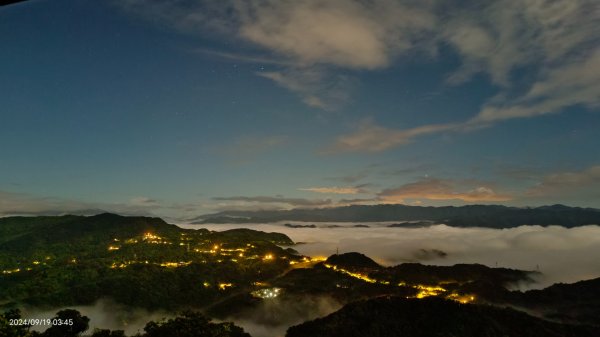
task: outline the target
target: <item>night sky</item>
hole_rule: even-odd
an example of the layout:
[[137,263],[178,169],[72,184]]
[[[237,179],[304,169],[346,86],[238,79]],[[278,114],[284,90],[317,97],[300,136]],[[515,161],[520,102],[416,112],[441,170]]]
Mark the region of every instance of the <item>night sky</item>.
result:
[[595,0],[433,1],[352,0],[160,1],[145,0],[105,1],[34,0],[0,7],[0,215],[82,213],[104,210],[128,214],[150,214],[179,220],[227,209],[269,209],[387,203],[418,205],[495,204],[529,206],[560,203],[575,206],[600,207],[600,13]]

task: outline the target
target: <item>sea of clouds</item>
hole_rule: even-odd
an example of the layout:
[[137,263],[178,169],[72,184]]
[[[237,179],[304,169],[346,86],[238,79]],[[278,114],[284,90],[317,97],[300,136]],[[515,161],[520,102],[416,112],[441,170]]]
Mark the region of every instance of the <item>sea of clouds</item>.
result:
[[[600,277],[600,265],[597,258],[600,254],[600,226],[584,226],[575,228],[530,226],[523,226],[506,229],[472,228],[462,228],[439,225],[415,228],[387,227],[390,223],[368,223],[369,228],[356,228],[357,224],[335,223],[317,224],[317,228],[290,228],[281,223],[271,224],[231,224],[179,225],[186,228],[204,228],[219,231],[235,228],[249,228],[262,231],[284,233],[294,241],[303,243],[292,247],[302,254],[313,256],[317,255],[328,256],[340,252],[360,252],[372,258],[379,263],[385,265],[395,265],[406,262],[417,262],[434,265],[451,265],[459,263],[478,263],[493,267],[502,267],[526,270],[538,270],[543,274],[532,284],[515,286],[522,288],[543,288],[558,282],[570,283],[582,280]],[[312,223],[293,222],[298,225],[308,225]],[[442,250],[446,255],[434,253]]]
[[[220,231],[237,228],[249,228],[262,231],[283,233],[299,244],[292,247],[302,254],[312,256],[328,256],[337,252],[359,252],[369,256],[379,263],[388,266],[409,262],[417,262],[433,265],[453,265],[459,263],[480,263],[488,266],[540,271],[534,283],[514,284],[513,288],[521,290],[538,289],[560,282],[569,283],[600,277],[600,265],[597,258],[600,254],[600,226],[585,226],[576,228],[528,226],[507,229],[471,228],[462,228],[440,225],[412,228],[388,227],[391,223],[368,223],[368,228],[358,227],[353,223],[318,223],[316,228],[290,228],[283,222],[270,224],[227,224],[179,225],[185,228],[206,228],[210,230]],[[244,313],[240,316],[228,318],[256,337],[283,337],[288,327],[303,321],[291,313],[307,310],[309,318],[322,317],[338,309],[341,305],[329,299],[320,299],[321,304],[313,306],[301,301],[299,307],[293,303],[283,304],[278,301],[264,304],[259,311]],[[262,318],[266,312],[272,314],[273,320],[267,323]],[[293,222],[294,225],[312,225],[312,223]]]

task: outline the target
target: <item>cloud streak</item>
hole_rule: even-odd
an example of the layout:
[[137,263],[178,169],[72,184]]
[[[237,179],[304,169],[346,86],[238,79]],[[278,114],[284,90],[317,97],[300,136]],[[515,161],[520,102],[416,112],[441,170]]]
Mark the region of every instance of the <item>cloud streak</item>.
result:
[[264,135],[244,135],[233,139],[214,150],[233,162],[239,164],[249,162],[259,157],[284,145],[287,141],[287,137],[278,135],[272,135],[268,136]]
[[257,204],[281,204],[290,206],[295,207],[314,207],[331,205],[332,201],[329,199],[316,199],[292,198],[288,198],[281,196],[272,197],[270,196],[233,196],[229,197],[215,197],[211,200],[220,201],[235,202],[239,202]]
[[404,203],[408,199],[446,200],[461,200],[467,202],[499,202],[508,201],[513,198],[506,194],[500,194],[487,185],[479,184],[469,189],[465,184],[460,184],[463,186],[457,187],[457,182],[450,180],[445,180],[432,178],[428,178],[416,182],[405,184],[397,188],[386,189],[377,194],[381,202],[396,203]]
[[113,212],[126,215],[153,215],[154,211],[161,207],[158,201],[152,199],[147,197],[139,197],[131,199],[130,201],[119,204],[113,203],[89,202],[52,197],[40,197],[22,193],[17,193],[4,191],[0,191],[0,216],[23,215],[58,215],[69,214],[92,215],[104,212]]
[[542,178],[541,182],[530,188],[526,191],[526,195],[530,197],[552,197],[568,195],[583,195],[588,196],[591,194],[600,197],[600,172],[600,165],[590,167],[584,170],[571,172],[561,172],[549,174]]
[[293,67],[288,69],[280,71],[264,72],[258,72],[257,75],[273,81],[280,86],[298,94],[306,105],[315,108],[331,111],[335,110],[347,103],[351,99],[349,94],[353,89],[354,85],[354,81],[351,77],[344,75],[334,75],[322,68],[316,67],[299,68]]
[[178,221],[189,218],[206,208],[199,202],[179,203],[172,203],[143,196],[138,196],[122,202],[111,202],[85,201],[80,200],[48,196],[39,196],[23,193],[17,193],[0,190],[0,217],[9,216],[30,216],[45,215],[52,216],[69,214],[78,215],[93,215],[108,212],[129,216],[159,216],[168,221]]
[[319,187],[301,188],[298,190],[326,194],[354,194],[365,193],[367,192],[363,189],[359,187],[340,187],[334,186],[332,187]]
[[261,56],[257,56],[241,54],[220,51],[202,48],[199,48],[194,51],[200,54],[226,59],[243,62],[244,63],[250,63],[267,64],[283,66],[294,66],[297,65],[293,62],[275,58],[270,58]]
[[454,124],[435,124],[422,126],[409,129],[399,130],[392,129],[377,125],[372,120],[368,119],[362,121],[359,125],[356,131],[349,134],[340,136],[327,148],[320,153],[325,154],[331,154],[349,152],[381,152],[397,146],[405,145],[413,141],[414,138],[428,134],[432,134],[455,129],[458,126]]

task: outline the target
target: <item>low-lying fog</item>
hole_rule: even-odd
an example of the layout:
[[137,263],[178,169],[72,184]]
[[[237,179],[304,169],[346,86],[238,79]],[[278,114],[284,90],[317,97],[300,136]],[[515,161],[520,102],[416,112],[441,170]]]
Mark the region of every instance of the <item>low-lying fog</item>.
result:
[[[509,229],[461,228],[438,225],[417,228],[387,227],[390,223],[368,223],[369,228],[358,228],[354,226],[359,224],[337,223],[318,223],[316,228],[290,228],[281,223],[272,224],[226,224],[204,225],[179,225],[185,228],[206,228],[219,231],[235,228],[249,228],[263,231],[284,233],[294,241],[305,243],[292,247],[303,254],[328,256],[335,253],[338,248],[340,253],[354,251],[363,253],[384,265],[394,265],[406,262],[418,262],[435,265],[451,265],[459,263],[479,263],[492,267],[496,266],[526,270],[538,270],[544,274],[529,288],[542,288],[558,282],[570,283],[585,279],[600,277],[600,264],[597,259],[600,254],[600,226],[586,226],[568,229],[556,226],[547,227],[533,226],[523,226]],[[295,225],[311,225],[312,223],[291,222]],[[445,255],[436,251],[443,251]]]
[[[132,336],[138,332],[142,332],[146,323],[150,321],[159,321],[163,318],[175,316],[173,313],[158,311],[151,312],[143,309],[138,308],[134,309],[124,305],[118,304],[111,300],[99,300],[93,305],[71,306],[52,309],[41,309],[29,307],[22,308],[22,314],[24,318],[49,319],[55,316],[56,312],[65,309],[77,309],[81,314],[90,318],[90,328],[86,333],[91,334],[95,328],[117,330],[124,330],[127,336]],[[39,331],[45,331],[49,326],[39,326],[33,326],[32,330]]]
[[[232,321],[254,337],[284,337],[288,327],[299,324],[306,321],[325,316],[341,308],[342,304],[327,296],[305,296],[285,299],[277,298],[264,301],[254,309],[239,313],[234,317],[229,317],[224,321]],[[132,308],[115,302],[111,300],[100,300],[92,305],[63,307],[52,309],[41,309],[29,307],[22,308],[23,318],[50,319],[59,311],[65,309],[76,309],[83,315],[90,318],[89,327],[84,336],[92,334],[95,328],[117,330],[124,330],[127,336],[132,336],[139,332],[143,332],[144,327],[148,321],[158,321],[176,316],[177,312],[157,311],[149,311],[138,308]],[[46,330],[48,326],[33,326],[31,330],[40,331]]]

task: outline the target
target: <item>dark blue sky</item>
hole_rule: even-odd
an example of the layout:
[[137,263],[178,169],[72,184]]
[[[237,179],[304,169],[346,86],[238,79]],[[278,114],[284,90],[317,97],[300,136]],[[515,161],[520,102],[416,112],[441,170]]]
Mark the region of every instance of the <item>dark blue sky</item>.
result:
[[180,219],[223,209],[314,207],[385,202],[426,205],[489,203],[523,206],[556,203],[600,207],[600,59],[598,19],[591,0],[540,1],[498,1],[485,5],[467,0],[457,9],[442,1],[272,1],[98,1],[36,0],[0,8],[0,214],[62,213],[101,209],[125,213],[148,213]]

